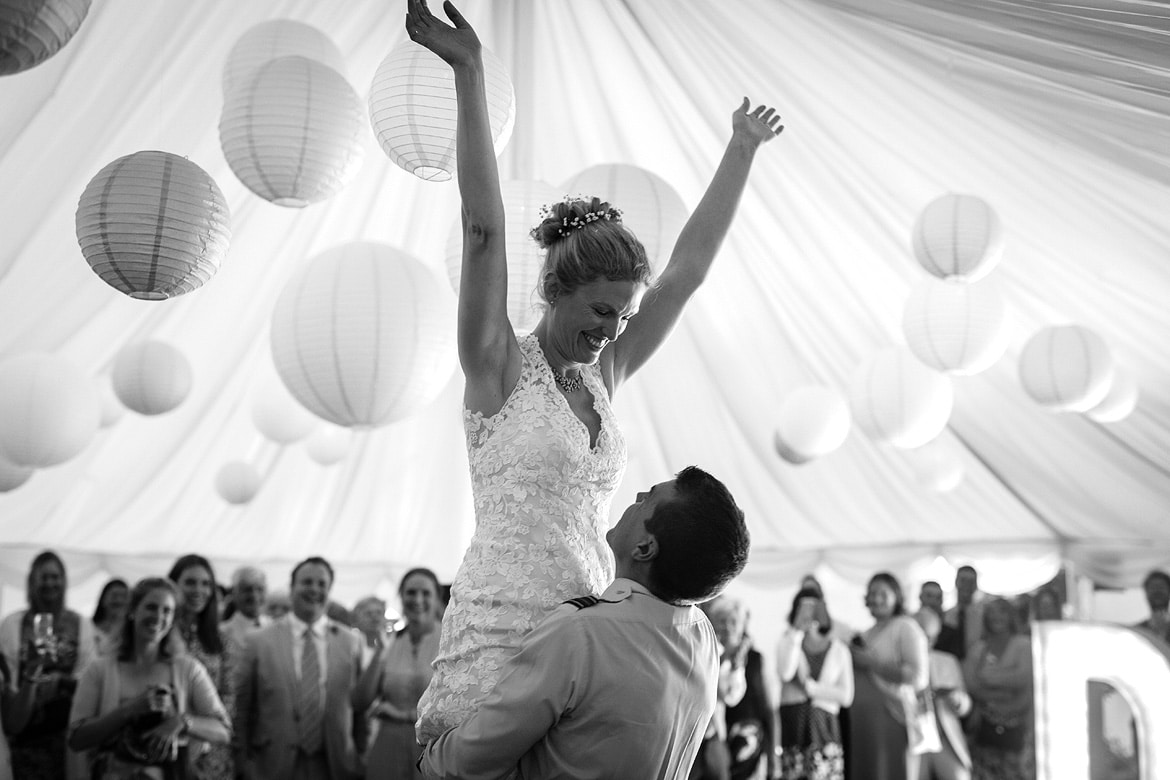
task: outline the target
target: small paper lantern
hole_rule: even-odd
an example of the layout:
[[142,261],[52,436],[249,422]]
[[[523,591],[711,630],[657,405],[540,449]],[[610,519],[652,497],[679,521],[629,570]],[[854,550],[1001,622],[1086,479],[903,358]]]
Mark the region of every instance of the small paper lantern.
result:
[[1094,407],[1104,399],[1109,390],[1115,373],[1113,357],[1104,341],[1093,331],[1078,325],[1044,327],[1029,339],[1021,353],[1018,366],[1020,381],[1025,391],[1039,404],[1054,411],[1085,411]]
[[67,360],[50,354],[34,353],[10,358],[0,364],[0,456],[16,466],[45,467],[65,462],[86,448],[97,432],[100,418],[100,403],[92,380]]
[[996,289],[987,282],[975,284],[956,284],[928,278],[921,281],[912,292],[904,308],[903,331],[910,349],[922,362],[934,369],[949,373],[971,375],[987,369],[1002,356],[1007,346],[1006,309]]
[[801,464],[830,453],[838,448],[847,437],[851,426],[851,418],[847,402],[837,391],[826,387],[810,386],[797,389],[787,394],[781,402],[778,413],[778,423],[774,438],[774,445],[777,452],[784,460],[794,464]]
[[604,164],[588,168],[574,175],[565,184],[566,193],[573,197],[597,197],[622,211],[622,220],[644,245],[649,261],[657,274],[665,267],[679,235],[690,214],[681,196],[660,176],[637,166],[622,164]]
[[256,468],[248,463],[240,461],[231,461],[221,467],[216,476],[215,481],[216,490],[223,499],[230,504],[237,505],[248,503],[253,499],[260,489],[262,482],[261,476]]
[[[543,314],[542,303],[536,291],[546,255],[529,235],[530,230],[541,222],[540,207],[562,199],[555,188],[546,183],[538,181],[506,181],[501,184],[501,193],[504,201],[506,233],[505,239],[508,274],[508,314],[514,330],[519,334],[531,332]],[[461,220],[456,220],[449,235],[446,254],[446,267],[454,292],[459,294],[462,265],[463,233]]]
[[323,424],[309,437],[305,444],[306,450],[310,458],[320,465],[325,466],[336,464],[345,458],[349,451],[352,439],[352,433],[347,429]]
[[274,380],[255,399],[252,406],[252,418],[255,425],[262,435],[274,443],[285,445],[297,442],[309,435],[318,423],[318,419],[292,398],[281,382]]
[[318,62],[345,76],[345,65],[341,51],[333,41],[322,31],[308,24],[288,19],[277,19],[256,24],[243,33],[233,46],[224,65],[223,78],[223,90],[225,97],[236,87],[246,83],[262,65],[272,60],[287,56],[300,56]]
[[[374,76],[369,97],[369,117],[375,136],[386,155],[398,166],[425,181],[449,181],[456,169],[456,126],[457,112],[454,79],[451,67],[436,55],[420,45],[407,41],[395,47],[379,66]],[[504,64],[485,47],[482,51],[489,126],[497,156],[510,140],[515,118],[515,100],[510,78]]]
[[1116,369],[1110,389],[1103,399],[1093,407],[1086,411],[1086,415],[1098,422],[1106,423],[1119,422],[1129,416],[1136,407],[1139,397],[1139,388],[1129,372]]
[[906,451],[904,456],[918,484],[934,492],[943,493],[953,490],[961,483],[965,475],[964,463],[956,446],[946,439],[940,437],[918,448]]
[[29,480],[36,470],[32,468],[17,465],[0,456],[0,493],[15,490]]
[[248,80],[227,95],[219,127],[222,150],[233,172],[253,193],[280,206],[301,207],[326,199],[346,185],[358,170],[363,156],[361,100],[343,76],[327,66],[301,56],[284,56],[260,65]]
[[977,196],[949,193],[936,199],[926,206],[917,219],[913,229],[913,251],[919,263],[929,272],[938,278],[974,282],[990,273],[1002,258],[1004,243],[1001,226],[997,215],[987,203]]
[[370,242],[355,242],[333,248],[316,257],[289,280],[275,304],[271,330],[273,358],[278,374],[295,399],[319,417],[345,427],[377,427],[407,417],[433,401],[449,380],[455,368],[455,304],[447,284],[419,261],[394,247]]
[[15,74],[29,69],[49,59],[68,43],[86,18],[91,4],[90,0],[0,0],[0,76]]
[[193,380],[192,370],[185,356],[173,346],[159,341],[144,341],[128,344],[120,350],[115,360],[111,376],[114,392],[121,403],[131,410],[144,415],[159,415],[173,410],[185,400],[191,391]]
[[850,405],[854,420],[864,432],[876,441],[907,449],[918,447],[935,438],[944,428],[952,411],[954,396],[953,384],[949,378],[927,368],[906,351],[894,348],[885,350],[865,361],[853,374],[849,388]]
[[196,164],[176,155],[159,151],[142,151],[120,158],[105,166],[88,184],[81,196],[76,214],[76,233],[84,257],[95,273],[107,284],[135,299],[161,300],[187,293],[201,286],[215,274],[227,252],[230,235],[230,219],[226,201],[215,181]]

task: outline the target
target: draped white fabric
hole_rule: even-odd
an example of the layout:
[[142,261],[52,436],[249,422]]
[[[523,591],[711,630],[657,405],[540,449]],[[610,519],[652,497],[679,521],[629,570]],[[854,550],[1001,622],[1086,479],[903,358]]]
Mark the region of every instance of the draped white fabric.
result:
[[[745,509],[753,534],[753,556],[743,579],[752,589],[786,588],[815,567],[855,583],[881,568],[903,573],[939,555],[978,563],[1007,558],[1032,567],[1022,587],[1048,579],[1062,558],[1108,584],[1132,584],[1170,557],[1170,10],[1145,0],[1101,0],[1090,7],[1025,0],[597,0],[591,3],[464,0],[464,12],[511,73],[518,103],[514,135],[500,158],[502,178],[563,182],[586,166],[612,162],[638,164],[667,179],[693,208],[715,167],[742,95],[779,107],[787,130],[760,152],[740,213],[713,272],[669,342],[615,400],[630,446],[630,465],[614,507],[619,513],[637,491],[694,462],[725,479]],[[181,552],[200,551],[224,568],[260,560],[283,580],[289,562],[320,553],[338,565],[340,594],[355,597],[421,563],[452,577],[473,525],[456,374],[438,401],[410,419],[356,436],[345,460],[321,467],[297,444],[281,446],[263,439],[251,420],[252,399],[273,381],[268,322],[284,281],[317,253],[348,240],[384,241],[413,254],[444,276],[444,246],[459,205],[455,183],[424,183],[391,164],[367,132],[365,160],[356,180],[329,200],[301,209],[281,208],[255,197],[232,175],[218,143],[222,65],[237,36],[259,21],[286,17],[317,26],[345,52],[347,77],[364,100],[380,59],[404,38],[402,8],[382,0],[200,0],[103,0],[61,54],[31,71],[0,79],[0,359],[36,350],[57,353],[102,379],[123,344],[148,337],[180,348],[194,368],[195,389],[178,410],[150,419],[128,412],[79,456],[0,496],[0,582],[19,587],[32,552],[49,546],[67,554],[74,583],[109,572],[130,576],[162,570]],[[788,465],[773,452],[774,413],[785,392],[814,382],[845,390],[854,367],[877,350],[901,342],[902,303],[923,272],[910,253],[910,229],[923,206],[947,191],[977,194],[993,206],[1005,226],[1006,256],[993,275],[1009,307],[1012,339],[1006,356],[983,375],[955,378],[956,405],[944,436],[961,450],[967,476],[956,490],[938,495],[917,484],[901,453],[853,431],[840,451],[803,466]],[[110,160],[146,148],[183,155],[215,177],[232,210],[232,246],[220,272],[200,290],[167,302],[132,301],[104,285],[87,266],[74,239],[74,211],[85,184]],[[1016,361],[1025,340],[1041,326],[1079,323],[1099,333],[1142,389],[1138,408],[1128,419],[1110,425],[1038,408],[1018,385]],[[251,504],[229,505],[214,490],[221,465],[240,458],[259,466],[265,482]]]

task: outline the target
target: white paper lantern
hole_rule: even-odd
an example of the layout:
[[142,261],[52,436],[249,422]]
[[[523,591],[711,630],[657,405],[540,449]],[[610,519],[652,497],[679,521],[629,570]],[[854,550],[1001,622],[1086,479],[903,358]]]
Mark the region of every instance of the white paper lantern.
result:
[[49,59],[68,43],[86,18],[90,7],[90,0],[0,0],[0,76],[15,74],[29,69]]
[[248,80],[227,95],[219,127],[221,145],[226,159],[236,176],[255,194],[280,206],[301,207],[326,199],[345,186],[359,169],[363,155],[361,140],[363,122],[361,100],[342,75],[328,66],[301,56],[284,56],[260,65]]
[[912,243],[915,256],[924,269],[940,278],[974,282],[990,273],[1002,258],[1004,243],[1001,225],[995,212],[986,202],[976,196],[948,193],[929,203],[918,217],[914,226]]
[[1021,353],[1018,366],[1020,381],[1025,391],[1039,404],[1054,411],[1086,411],[1101,402],[1109,391],[1115,373],[1113,357],[1104,341],[1093,331],[1078,325],[1044,327],[1029,339]]
[[215,479],[216,490],[223,499],[230,504],[237,505],[248,503],[253,499],[260,489],[262,482],[261,476],[256,468],[248,463],[240,461],[231,461],[222,466],[218,472]]
[[105,380],[99,380],[95,391],[98,395],[100,402],[100,427],[104,429],[112,426],[121,420],[127,410],[118,399],[111,385]]
[[352,442],[353,434],[347,429],[325,424],[321,424],[307,440],[305,444],[307,453],[311,459],[320,465],[327,466],[338,463],[347,456]]
[[283,445],[292,444],[308,436],[320,421],[290,396],[284,385],[278,381],[274,380],[257,395],[252,404],[252,419],[259,432],[272,442]]
[[276,303],[271,330],[273,357],[277,372],[292,395],[314,414],[335,424],[352,427],[377,427],[407,417],[433,401],[452,376],[455,366],[455,302],[447,284],[415,258],[390,246],[365,241],[338,246],[319,255],[290,279]]
[[572,197],[597,197],[622,211],[622,220],[644,245],[650,262],[657,274],[665,267],[679,235],[689,216],[689,212],[682,198],[669,183],[655,173],[636,166],[623,164],[604,164],[588,168],[576,174],[565,183],[566,194]]
[[286,56],[301,56],[327,66],[344,77],[346,72],[343,56],[336,44],[322,31],[310,25],[289,19],[277,19],[256,24],[242,34],[229,53],[223,69],[223,90],[225,97],[236,87],[246,83],[264,63]]
[[953,490],[962,482],[965,475],[965,467],[961,456],[956,446],[947,439],[940,437],[922,446],[905,452],[905,459],[919,484],[926,488],[935,492],[944,493]]
[[67,360],[50,354],[34,353],[9,358],[0,364],[0,456],[17,466],[30,467],[52,466],[68,460],[87,447],[99,428],[100,403],[92,380]]
[[[529,333],[539,321],[543,313],[542,302],[536,291],[546,255],[529,235],[530,230],[541,222],[540,207],[561,199],[561,195],[549,184],[538,181],[506,181],[501,183],[501,193],[504,201],[506,233],[505,239],[508,274],[508,314],[514,330],[519,334]],[[463,238],[462,221],[457,219],[450,230],[446,251],[446,266],[449,279],[456,294],[460,291]]]
[[850,407],[855,421],[864,432],[876,441],[908,449],[920,446],[936,437],[945,427],[953,408],[954,390],[949,378],[927,368],[909,353],[892,347],[874,355],[860,365],[851,378],[849,389]]
[[943,372],[967,375],[975,374],[987,369],[1002,357],[1007,345],[1006,309],[996,288],[989,283],[959,284],[929,278],[923,280],[914,288],[904,308],[903,331],[910,349],[921,361],[930,367]]
[[[456,126],[457,112],[454,79],[451,67],[437,56],[420,45],[407,41],[395,47],[379,66],[374,76],[369,97],[369,117],[375,136],[386,155],[398,166],[425,181],[447,181],[456,171]],[[504,64],[485,47],[482,51],[489,126],[497,156],[510,140],[515,118],[515,100],[510,78]]]
[[159,151],[142,151],[119,158],[104,167],[88,184],[80,198],[75,220],[77,238],[86,261],[103,281],[134,299],[161,300],[187,293],[201,286],[215,274],[227,252],[230,236],[230,218],[225,198],[214,180],[196,164],[176,155]]
[[1110,389],[1106,395],[1101,401],[1086,412],[1087,416],[1098,422],[1106,423],[1119,422],[1129,416],[1136,407],[1139,398],[1140,390],[1130,373],[1116,368]]
[[34,473],[35,469],[28,467],[16,465],[5,458],[0,456],[0,493],[12,491],[26,483]]
[[129,409],[144,415],[159,415],[173,410],[187,398],[193,386],[193,372],[185,356],[172,345],[159,341],[142,341],[126,345],[119,352],[114,362],[111,378],[114,391],[120,402]]
[[819,386],[800,387],[787,394],[780,403],[777,427],[774,437],[774,446],[778,454],[785,460],[794,464],[800,464],[828,454],[837,449],[847,437],[851,426],[851,419],[848,405],[840,393],[833,389]]

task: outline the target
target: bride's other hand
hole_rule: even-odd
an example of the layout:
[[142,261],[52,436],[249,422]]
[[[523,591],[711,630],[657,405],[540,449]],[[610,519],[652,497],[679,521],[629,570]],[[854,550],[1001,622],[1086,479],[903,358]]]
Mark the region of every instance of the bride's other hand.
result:
[[448,25],[433,14],[424,0],[408,0],[408,11],[406,15],[405,26],[411,40],[429,49],[453,67],[463,64],[478,62],[481,55],[481,44],[475,31],[450,1],[446,0],[443,5],[444,11],[454,26]]

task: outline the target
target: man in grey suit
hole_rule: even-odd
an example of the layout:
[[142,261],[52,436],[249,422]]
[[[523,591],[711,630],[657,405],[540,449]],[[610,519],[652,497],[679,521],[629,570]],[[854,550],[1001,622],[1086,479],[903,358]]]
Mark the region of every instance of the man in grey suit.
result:
[[359,777],[361,770],[354,744],[354,720],[349,696],[360,672],[361,642],[355,633],[329,619],[326,612],[334,574],[330,564],[320,557],[311,557],[294,567],[290,585],[291,613],[250,635],[237,675],[235,729],[238,771],[251,780],[348,780]]

